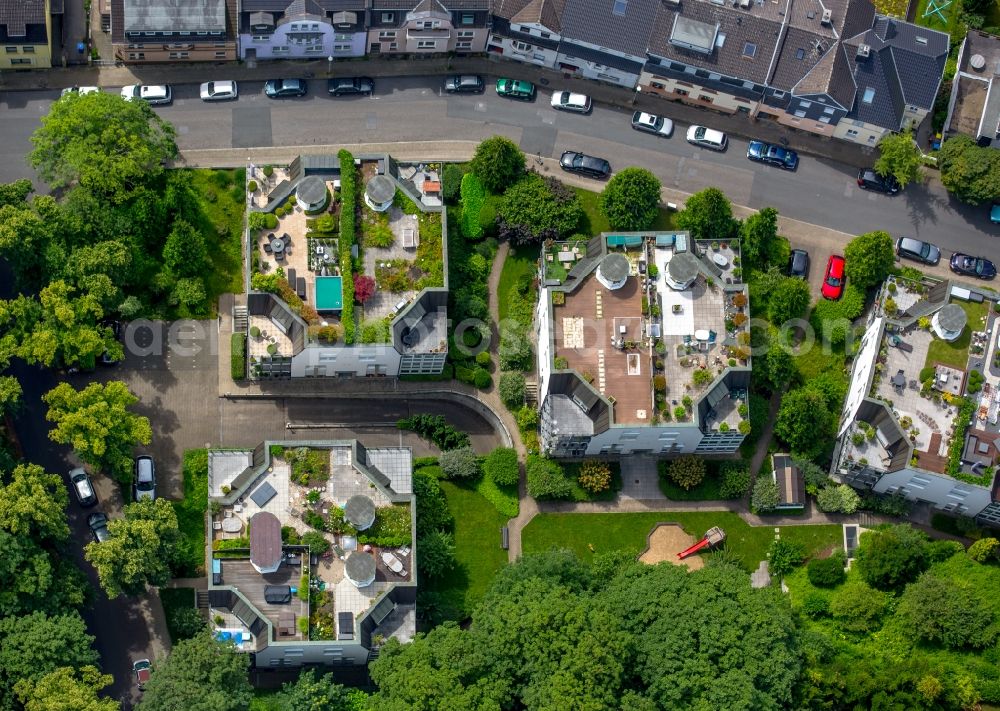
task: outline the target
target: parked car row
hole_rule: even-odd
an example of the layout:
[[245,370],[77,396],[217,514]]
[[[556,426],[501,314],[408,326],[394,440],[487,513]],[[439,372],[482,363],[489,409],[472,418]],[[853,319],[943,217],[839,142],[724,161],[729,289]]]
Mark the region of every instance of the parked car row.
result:
[[[156,477],[154,460],[148,455],[140,455],[135,458],[133,465],[132,497],[135,501],[156,499]],[[68,473],[69,485],[79,505],[83,508],[92,508],[99,503],[98,497],[89,474],[83,467],[75,467]],[[95,541],[104,542],[110,536],[107,527],[109,519],[104,512],[99,511],[88,514],[87,525]]]

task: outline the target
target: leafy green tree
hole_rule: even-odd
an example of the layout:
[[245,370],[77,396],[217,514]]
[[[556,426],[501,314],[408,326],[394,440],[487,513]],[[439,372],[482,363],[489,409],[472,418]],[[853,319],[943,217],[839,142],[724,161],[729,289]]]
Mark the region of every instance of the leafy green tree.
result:
[[123,518],[111,520],[108,524],[109,538],[103,542],[92,541],[84,548],[85,558],[96,568],[100,584],[110,599],[123,594],[134,595],[143,592],[147,584],[157,586],[165,584],[170,576],[170,565],[176,558],[176,545],[180,537],[177,518],[171,503],[165,499],[150,500],[146,499],[125,505]]
[[868,584],[877,589],[891,591],[901,590],[905,585],[915,580],[927,567],[926,552],[927,536],[906,524],[899,524],[883,530],[868,531],[861,535],[856,553],[855,563],[861,576]]
[[667,472],[669,477],[679,486],[687,490],[689,490],[699,485],[705,477],[705,462],[701,457],[691,456],[685,456],[673,460],[667,466]]
[[501,399],[508,408],[512,410],[516,410],[523,406],[525,401],[525,396],[526,382],[523,374],[519,372],[506,372],[501,375],[498,385],[498,393]]
[[948,191],[964,202],[975,205],[986,203],[1000,199],[1000,153],[988,147],[979,147],[972,138],[964,135],[956,135],[945,140],[938,154],[938,165],[940,169],[942,182]]
[[169,300],[173,304],[178,304],[188,308],[192,308],[196,307],[204,302],[206,297],[205,289],[203,280],[199,277],[190,277],[177,280],[174,286]]
[[636,167],[629,167],[615,174],[601,193],[601,208],[607,218],[612,229],[634,231],[647,229],[652,226],[658,215],[660,200],[661,183],[649,170]]
[[281,692],[274,697],[271,707],[275,711],[364,711],[364,700],[366,696],[362,691],[348,688],[335,682],[332,673],[320,675],[314,670],[310,669],[302,672],[294,682],[285,683]]
[[751,496],[751,506],[755,511],[766,513],[774,510],[780,502],[780,497],[778,488],[776,484],[770,477],[764,476],[757,478],[753,488]]
[[115,339],[111,329],[98,324],[104,313],[98,296],[90,293],[77,294],[76,289],[63,281],[59,280],[51,283],[40,292],[38,302],[29,297],[21,296],[12,301],[0,303],[0,322],[14,325],[14,334],[19,340],[16,353],[30,364],[42,364],[48,367],[79,365],[86,368],[94,368],[98,356],[105,352],[119,360],[124,354],[121,344]]
[[844,556],[842,552],[838,551],[829,557],[810,560],[807,566],[807,573],[810,583],[818,587],[833,588],[843,583],[846,577]]
[[455,546],[452,533],[440,530],[430,532],[419,540],[419,555],[417,561],[420,577],[429,579],[440,578],[455,567]]
[[727,462],[722,465],[720,473],[722,481],[720,487],[720,494],[723,499],[740,499],[747,495],[750,488],[750,473],[748,467],[741,462]]
[[809,305],[811,296],[808,282],[801,279],[786,277],[777,286],[768,299],[767,311],[769,320],[776,326],[781,326],[791,320],[801,318],[804,314]]
[[826,487],[831,481],[829,474],[825,469],[808,460],[797,459],[792,462],[802,473],[807,493],[812,495],[816,495],[820,489]]
[[22,202],[0,205],[0,253],[11,265],[15,283],[23,289],[35,289],[41,286],[49,271],[50,250],[55,237],[55,226],[34,208]]
[[208,261],[207,247],[202,233],[185,220],[178,219],[173,224],[163,249],[163,261],[165,268],[178,277],[193,277],[203,275]]
[[875,631],[881,627],[882,621],[891,601],[891,596],[887,593],[874,589],[862,581],[853,581],[847,583],[838,589],[831,600],[830,612],[844,630],[857,633],[866,633]]
[[914,140],[912,131],[904,131],[900,133],[886,135],[877,143],[880,154],[874,165],[875,169],[879,174],[892,176],[897,180],[901,187],[920,180],[922,176],[921,166],[923,161],[920,149]]
[[731,204],[722,191],[714,187],[705,189],[690,196],[685,204],[685,208],[677,214],[676,222],[679,229],[690,231],[693,239],[704,239],[721,240],[730,238],[736,226],[732,213]]
[[833,417],[822,394],[812,388],[802,387],[787,392],[782,398],[774,430],[778,437],[788,444],[793,453],[810,458],[820,452],[828,444],[828,436],[833,423]]
[[24,706],[25,711],[118,711],[121,707],[117,700],[109,698],[99,698],[96,694],[113,683],[113,676],[101,673],[96,667],[88,665],[76,670],[69,667],[61,667],[47,674],[33,684],[29,682],[21,685],[18,690],[19,696]]
[[38,540],[64,541],[70,534],[65,512],[69,499],[61,476],[46,473],[41,466],[33,464],[23,464],[16,467],[8,481],[0,478],[0,528],[12,534]]
[[779,241],[777,221],[778,211],[771,207],[765,207],[744,220],[740,226],[739,234],[740,238],[740,247],[744,268],[748,267],[762,269],[772,265],[783,269],[784,264],[777,264],[772,259],[772,255],[777,249],[776,245]]
[[481,142],[477,147],[470,165],[471,170],[491,192],[499,194],[515,183],[523,175],[525,167],[525,158],[523,153],[514,142],[504,136],[495,136]]
[[853,321],[861,314],[864,308],[865,293],[857,284],[849,282],[845,287],[841,299],[835,301],[821,299],[815,308],[811,321],[819,337],[835,346],[845,343]]
[[92,383],[79,392],[67,383],[61,383],[42,397],[49,408],[45,418],[55,425],[48,435],[54,442],[72,445],[79,457],[95,468],[106,470],[124,484],[131,480],[132,449],[138,444],[148,444],[151,440],[151,427],[147,418],[134,414],[130,409],[139,401],[122,382],[112,381],[105,384]]
[[189,639],[199,634],[205,629],[206,623],[197,609],[193,607],[178,607],[173,609],[171,613],[170,626],[172,633],[178,639]]
[[0,579],[7,581],[0,589],[0,617],[28,614],[33,611],[41,611],[47,614],[59,614],[74,608],[82,607],[89,591],[87,581],[81,570],[74,566],[62,565],[56,553],[44,548],[30,536],[12,534],[0,527]]
[[584,213],[576,192],[552,178],[544,178],[536,173],[526,175],[508,188],[499,203],[498,210],[500,221],[499,231],[501,239],[507,239],[516,245],[538,242],[548,238],[556,238],[576,232]]
[[969,557],[973,560],[980,563],[984,563],[991,560],[995,560],[1000,552],[1000,541],[992,537],[986,537],[974,542],[969,548],[967,552]]
[[980,649],[992,645],[998,636],[993,610],[971,585],[960,580],[940,577],[930,572],[924,574],[915,582],[907,586],[900,600],[898,614],[908,629],[920,640],[951,649],[973,648]]
[[818,492],[816,501],[819,508],[824,512],[850,514],[855,513],[860,506],[860,497],[853,488],[845,484],[826,486]]
[[791,383],[797,371],[793,358],[789,350],[775,339],[770,342],[767,352],[764,357],[762,370],[766,380],[774,390],[781,390]]
[[572,492],[572,484],[566,476],[562,466],[556,461],[537,455],[529,455],[526,464],[526,482],[529,495],[538,499],[555,499],[568,498]]
[[479,460],[474,450],[468,446],[461,447],[442,452],[439,458],[439,464],[446,478],[463,479],[475,479],[481,472]]
[[436,530],[450,530],[454,524],[454,520],[451,514],[437,478],[425,471],[418,469],[413,472],[413,490],[416,497],[416,506],[417,520],[416,525],[418,538]]
[[517,485],[520,475],[517,452],[513,448],[499,447],[489,453],[483,463],[483,473],[499,486],[513,486]]
[[121,203],[142,186],[154,181],[164,173],[164,162],[177,154],[173,127],[155,114],[145,101],[126,102],[114,94],[98,93],[82,97],[80,101],[54,102],[31,139],[34,148],[29,159],[44,180],[54,188],[79,185],[114,203]]
[[99,654],[91,647],[95,638],[87,634],[84,622],[76,611],[56,616],[49,616],[37,611],[28,615],[0,619],[0,709],[16,708],[13,702],[15,691],[27,691],[44,677],[62,667],[76,668],[97,664]]
[[[140,276],[136,272],[136,263],[130,247],[127,243],[116,240],[105,240],[95,243],[75,246],[65,260],[65,266],[61,273],[64,279],[77,286],[81,291],[88,293],[99,291],[99,277],[106,277],[114,286],[134,288]],[[121,292],[116,288],[114,292],[116,296]]]
[[875,231],[857,236],[848,243],[844,252],[846,262],[844,275],[862,290],[880,283],[892,272],[895,264],[895,256],[892,237],[884,231]]
[[18,206],[23,204],[34,190],[33,186],[30,180],[26,179],[19,179],[9,183],[0,184],[0,208],[7,205]]
[[248,678],[249,657],[230,644],[219,643],[207,632],[175,644],[169,657],[159,662],[147,685],[141,702],[137,708],[141,711],[174,711],[178,709],[189,711],[243,711],[249,707],[254,694]]
[[777,539],[771,543],[768,552],[768,564],[770,572],[777,577],[782,577],[790,573],[804,562],[806,554],[803,544],[783,539]]

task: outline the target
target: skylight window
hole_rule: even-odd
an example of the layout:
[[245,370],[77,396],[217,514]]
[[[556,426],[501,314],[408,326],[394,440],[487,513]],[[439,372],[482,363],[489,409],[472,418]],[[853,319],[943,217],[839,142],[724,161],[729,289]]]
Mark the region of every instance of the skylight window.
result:
[[718,32],[716,38],[715,47],[722,48],[725,42],[726,38],[726,34],[722,32]]
[[746,42],[743,49],[743,56],[746,57],[751,58],[755,57],[757,49],[756,44],[750,42]]
[[872,104],[875,96],[875,89],[870,87],[865,89],[862,99],[863,103],[868,104]]
[[928,40],[926,37],[917,35],[919,36],[916,36],[916,42],[919,44],[923,45],[927,45],[928,44]]
[[627,4],[627,0],[614,0],[613,8],[612,11],[614,15],[619,16],[624,16],[626,12]]
[[797,60],[801,60],[804,58],[805,52],[803,48],[798,48],[795,55]]

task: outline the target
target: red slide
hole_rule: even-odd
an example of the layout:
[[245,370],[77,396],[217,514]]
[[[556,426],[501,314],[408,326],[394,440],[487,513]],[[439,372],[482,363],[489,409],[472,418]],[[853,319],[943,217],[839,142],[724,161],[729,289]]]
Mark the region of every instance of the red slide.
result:
[[710,541],[708,537],[706,537],[684,550],[677,554],[679,559],[683,559],[692,554],[710,545]]

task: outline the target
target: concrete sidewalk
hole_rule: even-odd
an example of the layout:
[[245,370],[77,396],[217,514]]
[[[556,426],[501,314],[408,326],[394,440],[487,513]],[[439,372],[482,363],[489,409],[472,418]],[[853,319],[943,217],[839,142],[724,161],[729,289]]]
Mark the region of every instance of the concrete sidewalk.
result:
[[354,61],[337,61],[330,65],[325,59],[310,61],[266,61],[251,67],[244,63],[218,63],[93,66],[4,73],[0,76],[0,89],[8,91],[55,89],[77,85],[122,86],[135,83],[158,84],[188,84],[223,78],[239,81],[260,81],[283,76],[321,79],[362,74],[374,77],[432,76],[453,73],[476,73],[494,77],[499,75],[528,80],[544,87],[555,84],[588,94],[596,102],[627,109],[635,108],[666,115],[684,124],[703,123],[732,134],[775,142],[785,139],[801,153],[825,158],[855,166],[869,166],[873,159],[873,149],[793,129],[765,120],[754,119],[742,114],[727,114],[653,96],[610,84],[578,78],[548,69],[492,57],[431,58],[425,59],[392,59],[383,57]]

